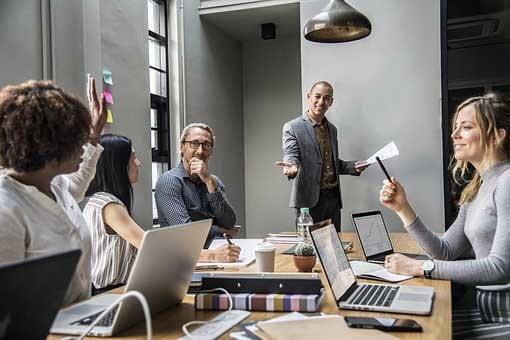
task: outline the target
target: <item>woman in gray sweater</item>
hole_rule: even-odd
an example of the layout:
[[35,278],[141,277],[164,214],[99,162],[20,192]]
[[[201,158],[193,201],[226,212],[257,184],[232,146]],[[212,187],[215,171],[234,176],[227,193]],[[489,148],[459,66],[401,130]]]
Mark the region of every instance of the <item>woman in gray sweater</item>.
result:
[[[471,98],[460,104],[454,116],[451,136],[454,148],[455,163],[453,169],[454,178],[463,178],[469,163],[474,168],[473,177],[464,189],[459,200],[460,209],[457,218],[441,238],[427,228],[416,214],[407,199],[403,186],[394,177],[391,181],[385,180],[380,195],[380,202],[397,213],[409,233],[433,259],[425,261],[412,259],[397,253],[386,257],[386,268],[395,273],[449,280],[453,282],[476,287],[476,293],[473,299],[475,309],[464,314],[465,323],[470,329],[458,329],[455,322],[456,314],[454,309],[454,335],[465,337],[490,333],[495,336],[510,336],[510,230],[510,103],[508,99],[492,93],[481,97]],[[472,249],[475,255],[473,259],[457,260],[467,249]],[[475,332],[473,326],[481,317]]]

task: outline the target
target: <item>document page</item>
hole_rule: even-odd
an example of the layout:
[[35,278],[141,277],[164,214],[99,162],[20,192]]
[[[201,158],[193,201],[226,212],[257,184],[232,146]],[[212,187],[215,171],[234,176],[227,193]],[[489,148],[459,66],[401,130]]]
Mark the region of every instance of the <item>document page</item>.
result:
[[406,280],[412,278],[412,276],[395,274],[390,272],[384,268],[384,266],[378,264],[361,261],[350,261],[351,266],[356,276],[361,278],[365,278],[383,281],[390,282],[398,282]]
[[[255,261],[255,249],[256,245],[263,242],[263,239],[232,239],[233,243],[241,248],[240,256],[237,262],[213,263],[206,263],[200,262],[196,265],[214,265],[214,264],[223,266],[224,268],[235,267],[240,267],[247,266]],[[225,239],[214,239],[211,243],[208,249],[215,249],[227,243]]]
[[378,157],[382,160],[388,159],[399,155],[399,152],[397,147],[394,141],[393,141],[386,145],[375,153],[366,160],[366,163],[371,164],[377,163],[376,162],[376,157]]

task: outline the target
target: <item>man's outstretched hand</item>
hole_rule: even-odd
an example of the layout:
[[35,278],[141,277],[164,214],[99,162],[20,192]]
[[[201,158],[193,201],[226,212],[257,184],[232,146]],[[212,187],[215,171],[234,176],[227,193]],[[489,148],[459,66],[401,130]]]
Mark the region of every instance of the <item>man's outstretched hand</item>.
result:
[[277,166],[282,166],[283,168],[283,175],[293,178],[294,177],[297,175],[298,170],[297,166],[288,162],[282,161],[279,161],[275,162],[276,167]]

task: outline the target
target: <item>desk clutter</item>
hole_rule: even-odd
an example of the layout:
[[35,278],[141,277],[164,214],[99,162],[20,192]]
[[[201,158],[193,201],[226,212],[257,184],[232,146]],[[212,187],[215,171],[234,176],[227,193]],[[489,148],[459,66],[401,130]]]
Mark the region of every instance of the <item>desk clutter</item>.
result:
[[314,312],[318,310],[325,292],[318,274],[286,273],[195,273],[194,281],[202,283],[199,288],[202,292],[197,290],[194,301],[196,310],[227,310],[229,307],[228,294],[210,291],[218,288],[224,288],[232,295],[233,309],[260,311],[293,311]]
[[243,340],[249,339],[254,340],[270,340],[291,339],[295,340],[324,339],[353,338],[381,340],[393,340],[398,338],[378,330],[356,329],[348,327],[343,317],[338,315],[327,315],[323,314],[310,316],[297,312],[293,312],[282,316],[267,320],[254,323],[241,325],[241,332],[230,332],[230,337],[234,339]]

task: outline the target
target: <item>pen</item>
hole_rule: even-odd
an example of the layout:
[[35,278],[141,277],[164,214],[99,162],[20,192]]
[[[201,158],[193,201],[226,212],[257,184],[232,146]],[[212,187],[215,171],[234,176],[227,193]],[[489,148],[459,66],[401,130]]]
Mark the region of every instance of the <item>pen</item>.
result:
[[224,233],[222,234],[224,235],[222,235],[228,243],[229,245],[233,245],[233,244],[230,240],[230,236],[228,234]]
[[392,183],[391,178],[388,173],[382,162],[378,156],[376,156],[376,160],[384,173],[387,179]]

